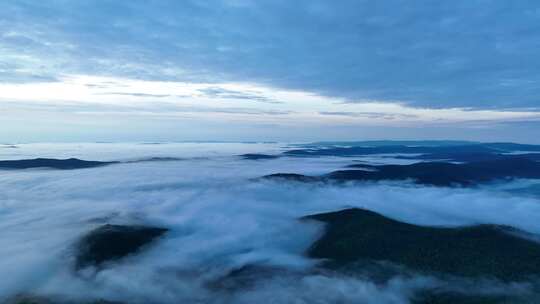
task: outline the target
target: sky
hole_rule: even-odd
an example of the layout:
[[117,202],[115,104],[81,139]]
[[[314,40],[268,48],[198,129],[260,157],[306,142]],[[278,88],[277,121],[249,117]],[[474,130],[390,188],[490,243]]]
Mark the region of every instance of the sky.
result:
[[98,0],[3,0],[0,5],[0,143],[59,141],[299,141],[389,139],[456,139],[540,143],[540,54],[540,2],[531,0],[505,1],[475,0],[438,1],[430,0],[341,1],[305,0],[210,0],[206,1]]

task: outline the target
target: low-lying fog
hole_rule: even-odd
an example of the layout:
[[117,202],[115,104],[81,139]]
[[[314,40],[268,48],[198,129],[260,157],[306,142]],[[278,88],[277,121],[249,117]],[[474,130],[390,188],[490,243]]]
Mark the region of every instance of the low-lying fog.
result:
[[[21,293],[82,299],[104,298],[133,303],[252,303],[256,302],[275,303],[334,303],[341,302],[408,303],[412,289],[438,283],[433,279],[421,276],[396,278],[385,284],[377,284],[366,279],[320,274],[296,275],[316,263],[302,254],[321,233],[323,226],[296,220],[302,216],[354,206],[370,209],[399,220],[422,225],[460,225],[476,223],[505,224],[534,233],[540,233],[540,201],[538,197],[510,191],[536,185],[536,181],[517,181],[504,185],[494,185],[471,189],[424,187],[403,182],[333,185],[290,183],[255,180],[259,176],[280,172],[322,174],[342,167],[362,158],[321,157],[317,158],[282,158],[266,160],[246,160],[236,156],[245,153],[280,153],[282,145],[276,144],[33,144],[0,150],[0,159],[19,159],[39,157],[67,158],[74,157],[89,160],[132,160],[156,157],[180,157],[179,161],[127,163],[96,168],[66,171],[38,169],[0,172],[0,300]],[[105,222],[112,223],[147,224],[172,229],[165,237],[140,253],[96,273],[73,274],[73,245],[82,235]],[[208,283],[224,277],[233,269],[252,264],[288,269],[291,273],[264,280],[249,288],[227,291],[209,288]],[[370,156],[369,161],[386,162],[404,162],[396,159]]]

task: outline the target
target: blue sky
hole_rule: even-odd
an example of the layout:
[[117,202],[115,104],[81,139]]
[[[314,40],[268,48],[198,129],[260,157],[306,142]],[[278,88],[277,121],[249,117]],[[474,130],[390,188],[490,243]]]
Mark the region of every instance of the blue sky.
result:
[[446,1],[422,0],[348,1],[220,0],[198,1],[89,1],[47,0],[43,1],[5,0],[0,3],[0,113],[1,117],[0,142],[32,141],[159,140],[332,140],[387,138],[444,138],[536,142],[540,123],[540,3],[536,1],[498,1],[480,0]]

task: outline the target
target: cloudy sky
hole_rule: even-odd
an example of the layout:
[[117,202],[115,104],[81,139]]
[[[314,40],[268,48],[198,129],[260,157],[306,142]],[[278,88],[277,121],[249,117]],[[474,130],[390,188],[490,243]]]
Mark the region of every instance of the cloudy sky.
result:
[[427,0],[343,1],[303,0],[209,0],[205,1],[97,0],[3,0],[0,4],[0,142],[65,141],[277,140],[282,141],[449,138],[492,141],[503,140],[540,143],[540,55],[540,2],[533,0],[504,1],[474,0],[439,1]]

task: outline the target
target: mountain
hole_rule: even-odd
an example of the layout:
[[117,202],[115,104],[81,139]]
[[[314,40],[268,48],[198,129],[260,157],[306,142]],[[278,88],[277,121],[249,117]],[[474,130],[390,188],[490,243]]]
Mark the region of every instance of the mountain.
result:
[[128,226],[107,224],[97,228],[86,235],[80,240],[77,246],[76,263],[76,269],[81,269],[88,266],[100,266],[105,263],[117,260],[134,253],[168,231],[168,229],[156,227],[138,226]]
[[56,169],[65,170],[69,170],[87,168],[92,168],[97,167],[104,166],[116,163],[117,162],[111,162],[91,161],[81,160],[76,158],[62,159],[40,158],[36,158],[34,159],[8,160],[0,161],[0,169],[5,169],[14,170],[21,169],[44,168]]
[[473,186],[479,184],[503,179],[526,178],[540,178],[540,162],[521,157],[512,157],[485,161],[458,164],[443,162],[423,162],[407,165],[375,165],[357,164],[348,166],[356,169],[338,170],[325,175],[317,176],[307,176],[298,174],[280,173],[264,176],[263,179],[286,180],[291,180],[305,182],[336,182],[359,181],[404,180],[410,179],[419,184],[439,186]]
[[397,221],[368,210],[358,209],[347,209],[339,211],[308,216],[302,219],[324,222],[326,226],[325,234],[308,250],[307,255],[312,258],[325,259],[324,266],[334,269],[348,268],[360,261],[382,261],[404,266],[418,272],[460,276],[465,277],[493,277],[503,281],[517,281],[540,275],[540,243],[516,236],[521,232],[509,227],[493,225],[479,225],[453,228],[420,226]]

